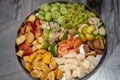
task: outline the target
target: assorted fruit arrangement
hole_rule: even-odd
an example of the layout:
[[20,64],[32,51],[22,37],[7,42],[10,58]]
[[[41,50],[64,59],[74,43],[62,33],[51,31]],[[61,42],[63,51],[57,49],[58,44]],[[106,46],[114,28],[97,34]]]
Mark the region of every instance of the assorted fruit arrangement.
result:
[[55,2],[50,4],[46,3],[41,5],[40,8],[28,16],[21,26],[16,37],[16,53],[17,55],[21,60],[25,69],[31,74],[31,76],[40,80],[73,80],[77,78],[81,78],[92,71],[97,65],[101,59],[104,53],[105,49],[105,45],[106,35],[105,28],[102,22],[97,16],[95,13],[89,10],[82,4],[74,2],[75,3],[65,3]]

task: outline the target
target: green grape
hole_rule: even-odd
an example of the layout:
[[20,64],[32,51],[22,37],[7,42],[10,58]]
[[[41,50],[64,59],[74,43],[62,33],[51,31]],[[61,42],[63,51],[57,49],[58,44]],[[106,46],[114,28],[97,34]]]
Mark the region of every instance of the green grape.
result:
[[65,4],[61,4],[60,7],[61,8],[66,7],[66,5]]
[[52,14],[50,12],[46,12],[45,16],[45,20],[48,21],[52,21]]
[[52,8],[51,6],[51,12],[56,11],[56,10],[59,11],[60,7],[60,5],[56,4],[51,4]]
[[66,6],[67,8],[71,8],[72,6],[72,4],[71,3],[67,3]]
[[41,11],[40,9],[39,14],[45,16],[45,13],[42,9]]
[[60,7],[60,3],[58,2],[56,2],[55,5],[59,7]]
[[57,11],[53,11],[52,13],[52,17],[55,21],[59,16],[61,16],[59,12]]
[[38,17],[39,18],[42,20],[46,19],[45,18],[43,15],[39,14]]
[[63,24],[66,23],[66,20],[64,16],[59,16],[57,20],[59,24]]
[[45,11],[45,12],[50,11],[51,7],[49,4],[42,4],[40,8]]
[[67,13],[67,8],[63,7],[60,8],[60,13],[64,15],[65,14]]

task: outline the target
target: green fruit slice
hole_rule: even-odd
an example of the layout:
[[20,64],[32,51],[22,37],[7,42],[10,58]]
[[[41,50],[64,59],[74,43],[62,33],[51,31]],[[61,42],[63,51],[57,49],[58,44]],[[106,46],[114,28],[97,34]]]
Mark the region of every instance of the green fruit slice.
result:
[[50,31],[46,29],[45,28],[43,32],[45,39],[48,39]]
[[85,35],[88,41],[93,41],[95,37],[93,34],[90,34],[89,33],[85,34]]
[[50,45],[48,50],[52,52],[53,56],[56,57],[58,53],[57,54],[57,50],[56,43],[54,43]]
[[47,49],[49,45],[50,44],[46,41],[42,44],[42,48]]
[[63,40],[67,38],[67,34],[65,33],[61,33],[59,37],[59,40]]
[[49,22],[52,21],[52,14],[50,12],[46,12],[45,19],[45,20]]
[[83,33],[79,33],[79,37],[81,38],[83,42],[86,42],[87,40],[84,34]]

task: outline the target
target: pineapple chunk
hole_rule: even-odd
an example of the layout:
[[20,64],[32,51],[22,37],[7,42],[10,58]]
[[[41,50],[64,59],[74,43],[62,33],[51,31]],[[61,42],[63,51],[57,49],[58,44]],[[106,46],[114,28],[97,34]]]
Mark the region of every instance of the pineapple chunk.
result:
[[25,69],[30,72],[31,72],[32,68],[32,66],[29,62],[25,62]]
[[23,56],[24,52],[23,50],[19,50],[17,53],[18,56],[21,57]]
[[19,45],[25,41],[26,39],[25,35],[22,35],[17,38],[16,39],[16,44]]
[[52,55],[51,56],[51,52],[47,52],[43,54],[43,56],[42,61],[47,64],[50,64]]
[[35,15],[31,15],[28,17],[28,21],[34,22],[36,20],[36,16]]

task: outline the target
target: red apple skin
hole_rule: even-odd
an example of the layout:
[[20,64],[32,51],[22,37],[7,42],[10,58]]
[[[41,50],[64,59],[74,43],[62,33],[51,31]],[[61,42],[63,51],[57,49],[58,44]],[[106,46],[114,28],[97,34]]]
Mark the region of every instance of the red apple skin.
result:
[[23,56],[30,55],[32,52],[32,48],[27,45],[24,43],[23,43],[19,45],[19,50],[24,50],[25,52]]
[[33,31],[35,30],[37,26],[33,23],[29,21],[26,23],[29,27],[31,27]]
[[38,26],[42,23],[40,23],[40,19],[36,18],[35,22],[33,23],[37,26]]

